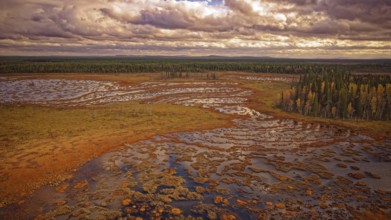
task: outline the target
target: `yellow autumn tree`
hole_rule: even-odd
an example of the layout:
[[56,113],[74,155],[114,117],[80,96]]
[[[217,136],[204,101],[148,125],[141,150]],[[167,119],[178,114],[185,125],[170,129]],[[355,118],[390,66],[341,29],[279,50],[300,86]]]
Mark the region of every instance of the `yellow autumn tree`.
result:
[[296,105],[298,110],[301,115],[302,112],[302,102],[300,98],[299,97],[296,101]]
[[336,118],[337,108],[334,106],[333,106],[331,111],[332,113],[333,118]]
[[350,101],[347,108],[348,115],[350,119],[352,117],[354,112],[354,107],[353,109],[352,104]]
[[371,100],[371,104],[372,114],[375,114],[377,109],[377,99],[374,95]]

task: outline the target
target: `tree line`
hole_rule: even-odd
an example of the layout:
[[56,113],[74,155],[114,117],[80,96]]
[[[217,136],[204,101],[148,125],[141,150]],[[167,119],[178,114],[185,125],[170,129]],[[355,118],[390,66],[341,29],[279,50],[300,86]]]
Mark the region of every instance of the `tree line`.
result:
[[317,73],[311,72],[302,75],[298,83],[292,86],[289,90],[282,92],[279,107],[288,112],[296,112],[305,115],[317,116],[325,118],[352,119],[377,120],[391,120],[391,75],[356,74],[352,74],[342,71],[336,71],[334,72],[323,72]]
[[163,79],[181,79],[192,78],[201,79],[212,80],[216,80],[218,79],[217,74],[212,72],[213,73],[193,73],[185,72],[187,73],[178,72],[172,71],[174,72],[164,72],[160,73],[160,78]]
[[221,60],[223,59],[164,59],[130,58],[36,58],[2,57],[0,60],[0,73],[129,73],[180,72],[184,73],[191,72],[207,72],[230,71],[250,72],[259,73],[279,73],[298,74],[312,72],[323,72],[327,70],[343,69],[351,71],[378,72],[391,72],[391,62],[372,61],[352,62],[343,63],[334,61],[326,62],[295,60],[291,60],[233,59]]

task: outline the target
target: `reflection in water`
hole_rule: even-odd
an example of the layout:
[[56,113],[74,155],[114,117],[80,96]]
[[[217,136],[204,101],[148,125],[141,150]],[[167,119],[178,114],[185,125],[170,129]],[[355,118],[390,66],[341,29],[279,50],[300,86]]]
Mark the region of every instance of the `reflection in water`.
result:
[[[137,86],[138,96],[151,102],[168,102],[187,105],[199,105],[203,107],[211,107],[220,112],[227,114],[247,115],[248,117],[235,119],[232,127],[203,131],[179,133],[155,137],[149,140],[127,145],[116,151],[104,155],[88,163],[80,169],[72,179],[55,188],[47,187],[36,192],[27,202],[20,206],[9,207],[0,212],[4,216],[14,210],[31,210],[39,204],[40,209],[21,214],[24,217],[53,218],[66,219],[79,218],[96,219],[133,218],[156,219],[172,217],[196,217],[214,219],[266,219],[270,218],[281,219],[285,218],[306,219],[314,218],[335,219],[345,219],[354,218],[355,213],[369,210],[373,212],[390,211],[391,207],[391,156],[390,142],[377,142],[371,138],[338,128],[314,124],[306,124],[285,119],[277,119],[258,112],[245,106],[246,98],[251,92],[229,86],[233,84],[203,83],[199,84],[185,83],[148,83]],[[109,92],[96,98],[78,98],[91,104],[109,100],[117,100],[118,96]],[[200,94],[195,87],[205,87],[205,93]],[[77,103],[66,99],[67,104]],[[43,196],[50,193],[50,198]],[[131,97],[127,94],[122,97]]]

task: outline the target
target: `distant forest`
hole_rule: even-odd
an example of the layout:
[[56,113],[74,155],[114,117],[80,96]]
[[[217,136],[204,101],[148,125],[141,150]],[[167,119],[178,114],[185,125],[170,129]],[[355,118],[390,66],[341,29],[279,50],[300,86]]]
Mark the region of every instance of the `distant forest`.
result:
[[30,57],[0,57],[0,73],[142,73],[167,72],[173,74],[195,72],[238,71],[243,72],[266,73],[277,73],[300,74],[312,72],[323,72],[327,70],[344,70],[354,72],[361,72],[365,73],[372,72],[391,72],[391,60],[369,60],[365,61],[357,60],[311,60],[289,59],[259,58],[238,58],[216,57],[183,58],[177,57],[148,57],[144,58],[130,57]]
[[282,92],[279,105],[284,111],[295,112],[305,115],[317,116],[327,118],[352,119],[377,120],[391,120],[391,75],[374,75],[352,74],[344,72],[313,72],[307,73],[301,76],[299,82],[290,89],[286,91]]

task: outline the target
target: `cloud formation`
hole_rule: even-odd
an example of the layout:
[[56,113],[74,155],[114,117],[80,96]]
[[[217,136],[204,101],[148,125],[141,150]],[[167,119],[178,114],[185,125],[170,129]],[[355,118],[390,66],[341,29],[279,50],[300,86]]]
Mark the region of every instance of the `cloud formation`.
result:
[[242,56],[314,57],[391,58],[391,2],[387,0],[201,0],[197,1],[175,0],[48,0],[2,0],[0,12],[0,55],[7,55],[183,55],[219,55]]

